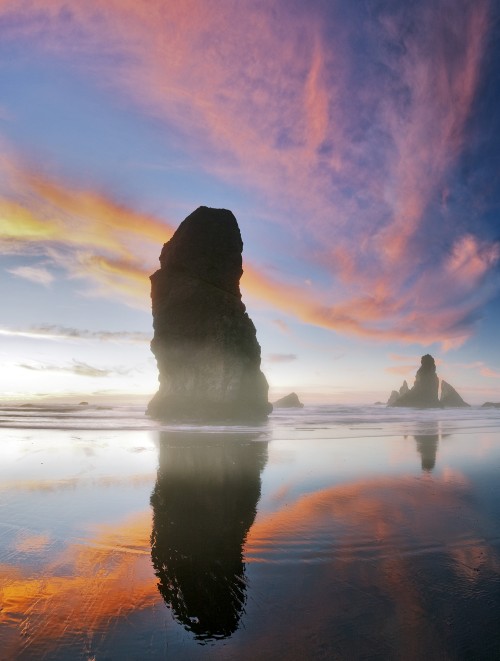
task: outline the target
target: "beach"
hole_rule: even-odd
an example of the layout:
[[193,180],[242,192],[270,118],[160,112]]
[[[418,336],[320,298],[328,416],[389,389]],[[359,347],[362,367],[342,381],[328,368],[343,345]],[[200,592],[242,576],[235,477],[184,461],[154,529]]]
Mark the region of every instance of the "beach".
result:
[[0,569],[0,659],[469,659],[494,659],[500,654],[500,482],[500,409],[418,410],[334,405],[275,411],[264,425],[253,427],[207,427],[162,425],[145,417],[143,406],[6,406],[0,409],[1,466]]

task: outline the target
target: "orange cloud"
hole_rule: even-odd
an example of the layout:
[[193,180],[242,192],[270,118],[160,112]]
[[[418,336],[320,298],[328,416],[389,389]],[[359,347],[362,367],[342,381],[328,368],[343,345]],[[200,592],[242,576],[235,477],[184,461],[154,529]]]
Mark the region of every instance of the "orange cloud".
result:
[[[450,257],[440,255],[429,268],[426,249],[418,248],[416,237],[426,227],[426,210],[441,190],[462,146],[465,127],[478,85],[482,57],[488,29],[488,2],[483,0],[471,4],[460,0],[444,13],[427,1],[415,8],[415,30],[407,30],[403,14],[378,13],[369,35],[378,43],[397,43],[397,56],[374,49],[387,76],[357,79],[354,64],[349,61],[349,31],[336,22],[326,23],[308,8],[290,10],[288,3],[254,4],[190,0],[180,4],[151,0],[146,5],[128,0],[90,1],[69,7],[63,0],[5,0],[0,6],[3,15],[17,18],[4,28],[8,37],[29,39],[31,45],[65,57],[96,81],[174,130],[182,144],[207,171],[256,191],[269,213],[289,228],[291,241],[315,247],[301,250],[303,259],[319,261],[335,278],[331,291],[325,287],[313,297],[301,287],[284,285],[246,265],[245,285],[254,295],[308,323],[363,337],[429,344],[440,340],[447,349],[462,344],[472,332],[474,311],[492,296],[484,282],[500,259],[498,248],[456,233]],[[147,276],[158,255],[148,243],[159,245],[168,238],[161,220],[135,213],[91,192],[63,189],[44,178],[28,176],[24,184],[43,202],[43,223],[25,202],[8,201],[4,214],[11,245],[20,240],[55,242],[62,235],[76,246],[75,275],[93,278],[102,294],[111,287],[134,300],[143,297],[148,284],[142,285],[140,272]],[[64,209],[74,220],[53,216],[53,208]],[[452,34],[453,53],[448,46]]]
[[399,375],[404,376],[408,376],[416,371],[416,363],[410,365],[401,365],[384,368],[387,373]]
[[494,370],[486,366],[485,366],[480,369],[480,373],[485,377],[499,379],[500,377],[500,371],[496,370]]

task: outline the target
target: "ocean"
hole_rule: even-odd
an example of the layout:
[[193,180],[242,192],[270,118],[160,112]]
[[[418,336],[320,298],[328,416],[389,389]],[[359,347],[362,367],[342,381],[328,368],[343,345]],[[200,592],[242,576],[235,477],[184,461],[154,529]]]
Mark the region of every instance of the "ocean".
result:
[[0,406],[0,659],[38,660],[182,659],[371,659],[500,659],[500,409],[414,410],[369,406],[317,406],[275,411],[265,425],[253,427],[162,425],[148,419],[140,406]]

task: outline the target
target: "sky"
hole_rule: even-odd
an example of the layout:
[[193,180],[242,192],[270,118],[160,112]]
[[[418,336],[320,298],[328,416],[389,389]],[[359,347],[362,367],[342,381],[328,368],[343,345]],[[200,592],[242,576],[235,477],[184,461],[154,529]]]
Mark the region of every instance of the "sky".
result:
[[243,299],[255,324],[272,400],[293,390],[306,402],[367,403],[384,400],[407,379],[411,386],[423,353],[434,355],[440,376],[448,381],[472,404],[500,400],[500,112],[500,7],[492,0],[198,0],[133,2],[129,0],[0,0],[0,397],[4,400],[147,398],[157,389],[157,369],[149,347],[152,331],[148,278],[158,267],[159,251],[181,221],[200,205],[231,209],[237,218],[244,243]]

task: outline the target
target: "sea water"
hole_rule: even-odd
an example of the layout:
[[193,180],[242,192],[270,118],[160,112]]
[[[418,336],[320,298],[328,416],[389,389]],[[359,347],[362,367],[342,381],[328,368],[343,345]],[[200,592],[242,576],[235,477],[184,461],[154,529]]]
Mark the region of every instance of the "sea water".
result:
[[500,659],[500,410],[479,408],[418,411],[377,406],[323,406],[275,411],[265,425],[254,427],[163,426],[145,417],[143,408],[131,406],[4,406],[0,411],[0,659]]

